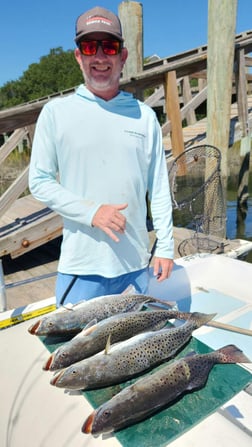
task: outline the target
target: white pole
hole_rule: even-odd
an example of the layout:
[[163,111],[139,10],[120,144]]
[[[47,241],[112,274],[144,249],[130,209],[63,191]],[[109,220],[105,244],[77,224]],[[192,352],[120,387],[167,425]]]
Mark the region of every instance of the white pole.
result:
[[2,260],[0,260],[0,312],[6,311],[7,307],[7,302],[5,286],[3,271],[2,264]]

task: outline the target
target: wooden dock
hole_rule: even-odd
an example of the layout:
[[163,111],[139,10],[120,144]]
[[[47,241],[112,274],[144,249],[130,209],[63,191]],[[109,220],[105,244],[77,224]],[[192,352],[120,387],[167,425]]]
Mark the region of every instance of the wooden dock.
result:
[[[207,133],[207,118],[204,118],[191,125],[187,126],[182,129],[185,148],[191,147],[197,145],[207,144]],[[230,117],[230,138],[229,145],[231,146],[237,141],[241,139],[239,119],[238,118],[238,104],[234,102],[231,106]],[[252,95],[247,95],[248,107],[248,125],[250,129],[252,126]],[[170,134],[163,137],[164,146],[166,150],[171,151],[172,149],[172,144]]]
[[[2,261],[5,281],[7,301],[7,309],[9,310],[21,307],[51,297],[55,295],[55,285],[60,248],[61,237],[58,237],[12,260],[9,256],[3,256]],[[243,241],[239,240],[226,240],[222,248],[221,241],[218,247],[216,243],[215,253],[219,253],[223,250],[226,255],[229,253],[231,257],[236,257],[243,249],[242,245]],[[184,240],[192,237],[192,232],[184,228],[180,228],[174,227],[175,251],[175,260],[181,256],[179,252],[179,246]],[[151,250],[155,241],[155,236],[153,232],[149,232],[150,246]],[[252,242],[250,247],[252,250]]]
[[[61,218],[36,200],[30,195],[20,198],[28,184],[28,165],[24,170],[7,190],[0,196],[0,257],[3,261],[7,290],[8,309],[44,298],[52,296],[54,292],[55,281],[59,251],[59,243],[62,231],[62,222]],[[182,129],[185,148],[206,143],[207,118],[196,121],[196,109],[206,101],[207,95],[206,75],[207,55],[207,45],[168,58],[160,59],[146,65],[141,73],[137,74],[134,78],[121,80],[121,88],[127,91],[141,94],[146,88],[153,88],[154,93],[145,100],[154,109],[161,106],[167,110],[165,90],[167,86],[167,74],[171,72],[176,73],[178,96],[180,103],[180,116],[182,128],[182,121],[186,120],[187,126]],[[35,123],[43,105],[55,96],[63,96],[73,93],[74,87],[70,90],[56,93],[48,97],[39,99],[30,103],[0,111],[0,133],[12,133],[10,137],[0,149],[0,166],[21,141],[25,138],[32,144]],[[230,146],[242,137],[242,129],[245,121],[249,128],[252,129],[252,93],[251,87],[252,75],[246,72],[247,90],[242,109],[240,103],[234,102],[231,107],[230,120]],[[244,57],[242,69],[252,66],[252,60],[248,55],[252,50],[252,31],[247,31],[236,36],[235,43],[237,56],[241,51]],[[164,147],[169,152],[173,152],[171,136],[171,122],[168,117],[167,121],[162,125]],[[175,258],[179,256],[178,247],[182,240],[188,238],[187,229],[174,229],[176,254]],[[240,241],[228,241],[225,245],[225,250],[235,249],[240,246]],[[234,77],[233,88],[233,96],[239,98],[237,92],[240,80]],[[198,86],[196,90],[190,86],[190,80],[198,78]],[[150,233],[150,245],[154,241]],[[18,290],[15,284],[19,284]],[[29,283],[29,293],[27,287]]]
[[[0,258],[10,254],[13,259],[50,241],[60,236],[62,232],[62,220],[56,213],[50,210],[31,196],[30,195],[12,201],[4,213],[0,213]],[[201,145],[206,143],[206,133],[207,119],[205,118],[189,126],[183,128],[183,133],[184,143],[186,148],[197,145]],[[240,131],[239,127],[237,103],[233,103],[231,108],[230,127],[230,143],[234,143],[236,133]],[[163,137],[164,146],[167,151],[171,151],[171,138],[169,134]],[[252,94],[248,98],[248,113],[249,119],[252,123]],[[0,209],[3,211],[4,204]]]
[[0,219],[0,257],[10,254],[13,259],[21,255],[54,239],[62,234],[62,221],[61,217],[38,201],[30,195],[28,195],[15,201],[4,215]]

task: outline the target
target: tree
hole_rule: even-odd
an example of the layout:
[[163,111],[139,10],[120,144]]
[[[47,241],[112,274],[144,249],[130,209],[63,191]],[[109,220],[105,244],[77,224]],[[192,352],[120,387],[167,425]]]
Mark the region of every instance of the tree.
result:
[[63,51],[62,47],[51,49],[49,55],[41,57],[39,63],[32,63],[18,80],[7,82],[0,90],[0,109],[11,107],[20,104],[52,94],[78,85],[83,81],[83,77],[78,65],[74,58],[74,54],[72,50]]

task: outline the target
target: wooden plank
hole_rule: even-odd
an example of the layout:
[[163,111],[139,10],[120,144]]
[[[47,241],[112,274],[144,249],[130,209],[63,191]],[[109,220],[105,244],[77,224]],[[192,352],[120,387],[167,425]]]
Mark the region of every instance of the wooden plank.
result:
[[[45,228],[44,232],[42,227],[42,236],[40,237],[37,236],[33,239],[31,239],[31,235],[29,232],[29,239],[23,239],[21,244],[19,248],[18,249],[11,252],[10,254],[12,258],[13,259],[23,254],[48,242],[53,239],[57,238],[58,237],[62,234],[62,226],[58,225],[56,229],[55,230],[49,229],[51,230],[47,232]],[[36,229],[36,236],[38,232]]]
[[[207,96],[207,86],[204,88],[197,94],[186,104],[180,109],[181,121],[185,118],[189,110],[195,110],[200,104],[206,100]],[[171,128],[171,124],[170,119],[163,124],[162,128],[162,132],[163,136],[167,135],[170,132]],[[201,125],[200,124],[203,120],[200,121],[195,123],[187,127],[188,128],[192,128],[191,126]]]
[[[190,86],[190,81],[188,76],[185,76],[183,79],[183,95],[184,105],[187,105],[192,99],[192,94]],[[187,121],[187,125],[191,125],[195,123],[196,121],[195,110],[191,108],[190,107],[188,111],[185,116],[185,117]]]
[[4,256],[10,254],[14,258],[43,244],[61,235],[62,233],[62,218],[57,214],[52,212],[44,217],[28,225],[24,225],[17,230],[0,239],[1,243],[0,256]]
[[164,98],[164,88],[162,84],[161,86],[156,89],[153,94],[148,97],[145,101],[145,105],[146,104],[151,107],[154,107],[157,102],[163,98]]
[[[30,194],[26,196],[21,198],[20,198],[13,203],[10,207],[6,213],[6,214],[14,220],[17,218],[23,219],[27,220],[27,216],[29,217],[30,214],[38,212],[44,209],[45,209],[45,205],[41,202],[37,200],[31,195]],[[0,228],[1,226],[1,218],[0,220]]]
[[176,71],[171,71],[166,74],[165,79],[165,101],[167,110],[167,114],[171,122],[171,130],[172,150],[173,156],[176,157],[181,154],[184,150],[184,142],[183,138],[181,118],[179,102],[178,90],[177,86]]
[[28,165],[15,181],[1,197],[0,200],[0,217],[4,214],[13,202],[24,192],[28,185],[28,177],[29,167]]
[[3,145],[1,146],[0,151],[0,166],[3,162],[13,150],[14,149],[15,149],[19,142],[23,140],[28,133],[28,130],[24,128],[20,128],[22,129],[16,129],[13,133]]
[[242,137],[247,136],[248,132],[248,111],[247,88],[246,72],[245,61],[245,53],[243,49],[236,53],[236,61],[238,68],[236,71],[236,88],[237,94],[238,116],[241,128]]

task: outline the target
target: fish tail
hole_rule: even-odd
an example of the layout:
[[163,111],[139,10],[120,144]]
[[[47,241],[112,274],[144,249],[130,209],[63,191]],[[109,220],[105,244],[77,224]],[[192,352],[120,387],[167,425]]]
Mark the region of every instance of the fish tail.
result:
[[216,313],[210,314],[206,314],[197,312],[192,312],[187,320],[195,324],[195,327],[198,328],[210,321],[217,315]]
[[215,351],[216,354],[218,354],[218,359],[219,363],[251,363],[251,360],[246,357],[242,350],[237,347],[234,345],[227,345],[222,348]]

